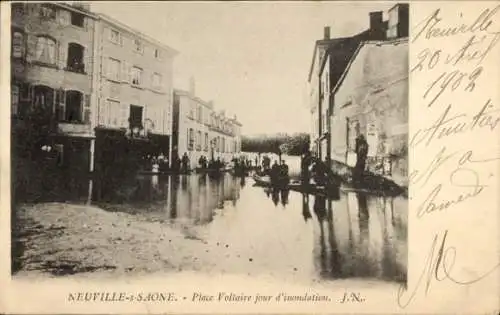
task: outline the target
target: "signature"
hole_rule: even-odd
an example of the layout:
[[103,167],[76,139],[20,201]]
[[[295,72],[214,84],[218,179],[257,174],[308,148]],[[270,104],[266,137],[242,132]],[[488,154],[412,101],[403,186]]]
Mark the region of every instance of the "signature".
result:
[[[455,187],[467,188],[466,191],[459,194],[455,197],[451,199],[446,199],[436,200],[442,195],[440,195],[443,185],[438,183],[424,201],[418,208],[417,217],[420,218],[427,214],[430,214],[437,211],[441,211],[449,209],[454,206],[476,197],[479,196],[487,185],[481,184],[477,172],[471,169],[458,168],[452,172],[449,178],[451,185]],[[458,175],[462,174],[468,174],[472,179],[467,183],[457,180]]]
[[[441,9],[437,9],[422,21],[416,24],[415,29],[411,31],[415,35],[412,42],[414,42],[423,36],[425,39],[449,37],[459,34],[488,32],[493,23],[494,18],[500,8],[500,4],[492,9],[488,8],[482,11],[471,24],[460,22],[460,24],[449,26],[442,26],[444,20],[440,17]],[[461,13],[459,17],[463,17]]]
[[433,281],[442,282],[440,281],[448,280],[457,285],[470,285],[480,281],[488,276],[496,270],[500,265],[500,263],[495,266],[490,270],[477,277],[465,280],[458,277],[457,276],[453,269],[457,258],[457,251],[456,247],[447,244],[447,240],[448,230],[445,230],[440,237],[439,233],[435,234],[424,268],[413,288],[408,289],[405,284],[401,285],[397,294],[397,299],[398,305],[402,308],[406,308],[413,300],[416,296],[420,288],[424,288],[424,294],[427,295],[431,288]]
[[410,142],[410,146],[413,147],[425,142],[425,147],[432,143],[436,139],[441,139],[455,135],[473,131],[484,128],[494,131],[500,122],[499,109],[492,110],[493,106],[491,99],[488,99],[478,112],[473,116],[467,119],[468,115],[463,113],[451,116],[451,104],[446,107],[443,112],[431,126],[424,129],[419,129],[413,136]]

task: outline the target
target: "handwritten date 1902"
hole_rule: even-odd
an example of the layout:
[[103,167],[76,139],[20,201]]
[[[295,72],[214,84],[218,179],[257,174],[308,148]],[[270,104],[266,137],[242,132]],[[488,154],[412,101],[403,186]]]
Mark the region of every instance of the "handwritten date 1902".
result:
[[471,92],[475,89],[476,81],[483,71],[483,67],[479,66],[470,72],[463,72],[459,70],[455,70],[450,72],[446,71],[437,77],[430,85],[426,91],[424,95],[424,99],[431,95],[433,91],[436,91],[433,98],[429,101],[428,107],[431,107],[446,90],[454,91],[465,84],[462,84],[465,79],[466,84],[463,90],[466,92]]

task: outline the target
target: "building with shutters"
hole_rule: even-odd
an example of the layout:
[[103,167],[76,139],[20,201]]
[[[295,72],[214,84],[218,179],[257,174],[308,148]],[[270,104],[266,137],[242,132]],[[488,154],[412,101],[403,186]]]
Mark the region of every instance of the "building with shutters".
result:
[[[123,157],[138,154],[138,158],[149,155],[154,156],[164,155],[169,158],[171,151],[173,85],[173,61],[177,51],[103,14],[99,14],[96,42],[98,47],[98,88],[96,92],[96,131],[97,143],[96,162],[105,164],[115,159],[116,155]],[[127,139],[128,147],[123,145],[123,136]]]
[[236,116],[229,116],[222,110],[217,111],[212,102],[206,102],[195,95],[194,81],[192,79],[189,91],[175,90],[174,95],[173,138],[173,149],[172,156],[177,155],[180,159],[186,152],[190,160],[190,166],[192,169],[199,166],[199,160],[201,156],[205,156],[207,160],[214,159],[219,159],[227,163],[231,162],[232,158],[237,157],[241,154],[241,125]]
[[323,39],[316,42],[308,79],[310,91],[311,129],[312,150],[323,160],[328,159],[354,166],[356,160],[355,147],[356,136],[364,135],[369,145],[367,169],[384,176],[389,176],[403,186],[407,177],[407,151],[408,65],[408,54],[409,4],[396,4],[387,12],[388,20],[384,20],[384,11],[378,11],[369,13],[369,29],[350,37],[330,38],[330,27],[325,27]]
[[46,123],[50,130],[50,136],[46,143],[58,153],[57,164],[63,168],[70,167],[72,171],[87,170],[92,167],[92,149],[94,145],[94,108],[98,66],[95,62],[97,52],[95,42],[97,16],[91,13],[85,5],[69,5],[61,3],[12,3],[11,8],[11,45],[11,101],[12,129],[14,154],[16,146],[23,146],[24,132],[27,128],[32,114],[36,112],[38,116],[47,117]]

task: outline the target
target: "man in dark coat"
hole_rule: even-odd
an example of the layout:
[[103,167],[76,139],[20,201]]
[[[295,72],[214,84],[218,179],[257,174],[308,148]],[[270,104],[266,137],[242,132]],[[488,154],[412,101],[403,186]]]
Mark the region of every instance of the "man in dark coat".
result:
[[182,158],[182,170],[183,172],[187,172],[189,169],[189,158],[187,154],[188,153],[184,153],[183,157]]
[[362,175],[364,171],[366,166],[366,162],[368,151],[368,144],[365,138],[361,133],[356,139],[355,149],[357,158],[355,168],[355,172],[358,177]]

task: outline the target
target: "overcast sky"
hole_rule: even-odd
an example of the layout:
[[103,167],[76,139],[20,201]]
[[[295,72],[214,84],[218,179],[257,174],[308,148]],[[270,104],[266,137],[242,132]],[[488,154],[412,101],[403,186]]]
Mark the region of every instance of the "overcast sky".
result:
[[310,118],[307,106],[306,86],[315,40],[322,38],[324,26],[331,26],[331,37],[352,35],[368,28],[370,11],[386,10],[394,4],[388,3],[330,3],[307,2],[272,3],[202,2],[198,3],[134,2],[115,3],[109,2],[93,2],[92,11],[104,13],[146,34],[179,51],[174,63],[174,88],[188,89],[190,76],[195,78],[197,95],[206,100],[213,100],[216,109],[225,109],[228,114],[236,114],[243,125],[243,134],[309,131]]

